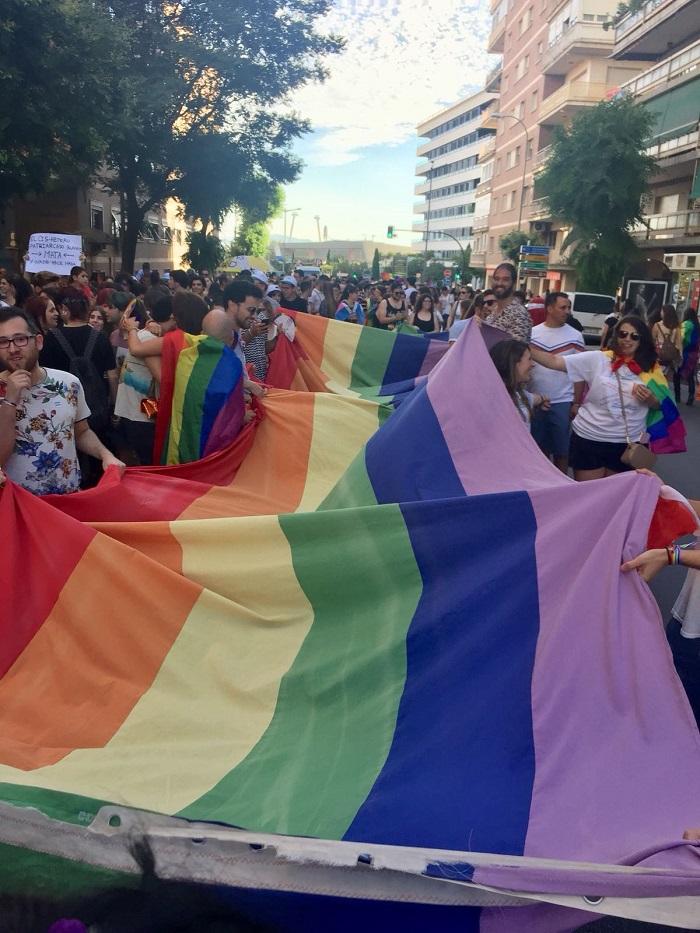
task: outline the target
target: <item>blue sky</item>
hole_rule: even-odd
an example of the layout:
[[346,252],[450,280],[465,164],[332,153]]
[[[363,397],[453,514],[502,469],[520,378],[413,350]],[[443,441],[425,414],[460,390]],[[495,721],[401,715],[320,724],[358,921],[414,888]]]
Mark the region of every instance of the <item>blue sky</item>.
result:
[[[483,85],[485,75],[496,59],[485,52],[490,19],[487,0],[371,0],[337,0],[318,28],[342,34],[348,43],[345,51],[327,62],[331,77],[322,85],[311,85],[296,93],[288,105],[311,121],[314,131],[296,144],[295,151],[306,162],[301,178],[286,189],[286,207],[302,209],[295,222],[294,237],[317,238],[315,216],[320,215],[321,230],[327,224],[330,238],[373,238],[386,244],[386,225],[410,228],[413,216],[416,156],[416,124]],[[282,219],[273,221],[273,234],[283,233]],[[404,233],[396,242],[411,243],[412,235]]]

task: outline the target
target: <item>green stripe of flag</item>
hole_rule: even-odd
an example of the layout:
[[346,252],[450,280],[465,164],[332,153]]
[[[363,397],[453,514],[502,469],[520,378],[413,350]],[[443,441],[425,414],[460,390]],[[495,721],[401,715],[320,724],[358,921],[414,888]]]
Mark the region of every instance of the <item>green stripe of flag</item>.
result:
[[188,381],[183,404],[182,425],[179,446],[179,462],[188,462],[197,460],[201,457],[200,449],[204,399],[208,385],[221,357],[221,344],[210,337],[196,345],[197,358]]
[[375,390],[366,397],[371,398],[377,394],[377,388],[382,384],[393,349],[396,338],[396,332],[382,330],[370,327],[363,327],[357,346],[351,369],[351,382],[350,387],[364,395],[363,388],[369,388]]
[[343,836],[383,767],[393,739],[398,708],[406,677],[406,634],[422,591],[421,579],[399,507],[390,506],[282,516],[279,521],[291,547],[295,573],[314,609],[314,622],[293,664],[281,683],[277,706],[269,727],[249,756],[210,791],[183,811],[185,818],[218,820],[257,830],[335,838]]

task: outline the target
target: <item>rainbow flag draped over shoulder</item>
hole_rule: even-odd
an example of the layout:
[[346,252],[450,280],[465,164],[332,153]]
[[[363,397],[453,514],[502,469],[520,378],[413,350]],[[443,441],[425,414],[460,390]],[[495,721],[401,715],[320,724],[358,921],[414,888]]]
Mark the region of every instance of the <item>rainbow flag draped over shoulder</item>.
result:
[[[5,598],[0,605],[0,798],[30,826],[33,810],[50,817],[77,839],[89,833],[92,854],[100,851],[98,829],[84,829],[107,804],[264,832],[345,841],[366,851],[379,844],[433,852],[420,877],[513,891],[661,897],[700,896],[700,854],[680,839],[683,828],[700,825],[700,798],[693,793],[700,764],[698,732],[672,663],[657,609],[639,576],[618,574],[620,561],[644,549],[658,499],[658,482],[634,473],[576,485],[541,455],[493,368],[479,329],[471,327],[383,424],[378,401],[329,392],[271,390],[257,422],[244,427],[233,444],[195,463],[111,472],[95,490],[41,500],[8,483],[0,493],[0,528],[11,547],[3,560]],[[575,926],[555,908],[511,910],[458,906],[455,927],[428,918],[420,929],[487,931],[552,930]],[[576,891],[558,868],[560,861],[580,863]],[[609,876],[601,868],[615,863],[651,869]],[[490,868],[480,867],[477,852],[498,854]],[[0,822],[0,845],[19,821]],[[333,928],[304,915],[307,931]],[[75,857],[57,841],[53,854]],[[550,859],[533,866],[519,858]]]
[[[649,436],[649,448],[656,454],[684,453],[687,449],[685,440],[686,430],[677,407],[670,393],[668,383],[660,365],[656,363],[651,371],[640,373],[640,377],[648,389],[652,392],[659,403],[659,408],[654,409],[650,408],[647,417],[646,429]],[[612,360],[615,354],[607,349],[604,353]]]
[[197,460],[225,446],[235,438],[242,427],[244,414],[243,385],[243,368],[241,362],[231,349],[216,339],[205,335],[193,336],[179,329],[165,335],[161,360],[162,373],[154,450],[155,463],[176,464]]

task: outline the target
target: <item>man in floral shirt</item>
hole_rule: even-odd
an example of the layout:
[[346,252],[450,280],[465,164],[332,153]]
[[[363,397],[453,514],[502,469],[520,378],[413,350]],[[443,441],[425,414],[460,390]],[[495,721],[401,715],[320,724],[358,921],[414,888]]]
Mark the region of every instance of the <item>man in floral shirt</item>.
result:
[[87,419],[90,414],[81,384],[77,377],[67,372],[40,367],[37,360],[44,341],[34,325],[20,310],[10,308],[0,310],[0,464],[9,478],[31,492],[40,495],[69,493],[79,490],[81,478],[77,450],[83,451],[101,461],[103,468],[114,465],[123,470],[125,465],[108,451],[89,427]]

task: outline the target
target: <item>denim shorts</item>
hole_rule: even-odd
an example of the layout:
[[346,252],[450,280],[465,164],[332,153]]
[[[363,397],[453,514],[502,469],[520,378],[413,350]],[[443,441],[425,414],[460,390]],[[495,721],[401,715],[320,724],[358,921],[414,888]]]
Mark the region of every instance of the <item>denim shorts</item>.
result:
[[533,416],[531,426],[531,432],[537,444],[545,453],[558,457],[565,457],[569,455],[570,431],[570,414],[571,406],[569,402],[552,404],[548,411],[538,410]]

